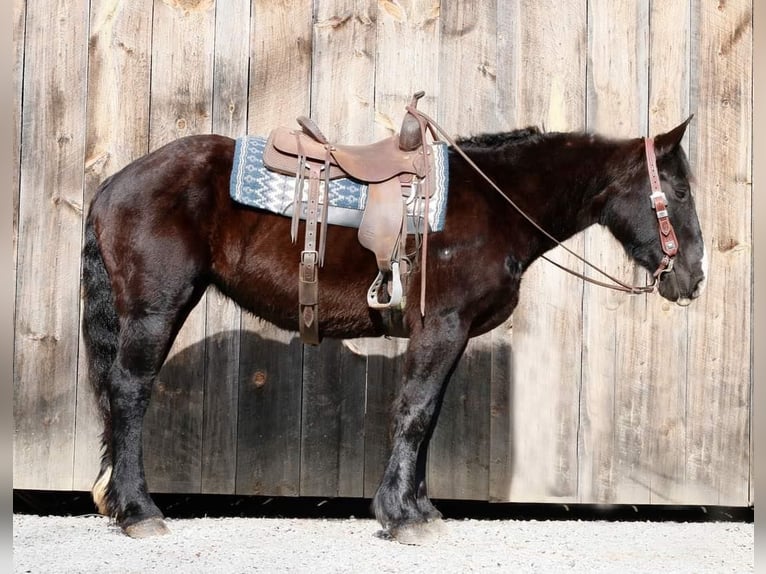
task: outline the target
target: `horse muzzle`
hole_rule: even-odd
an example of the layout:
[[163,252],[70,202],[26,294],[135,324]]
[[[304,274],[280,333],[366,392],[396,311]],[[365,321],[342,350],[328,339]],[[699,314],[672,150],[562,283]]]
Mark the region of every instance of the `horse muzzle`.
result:
[[685,307],[689,305],[703,293],[706,282],[706,276],[702,273],[692,276],[685,280],[677,269],[662,274],[659,279],[658,291],[662,297],[679,305]]

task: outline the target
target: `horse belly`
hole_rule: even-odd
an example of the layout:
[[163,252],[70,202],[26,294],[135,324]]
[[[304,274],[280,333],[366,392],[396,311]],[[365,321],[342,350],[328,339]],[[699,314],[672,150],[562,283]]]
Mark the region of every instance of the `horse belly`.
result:
[[[238,214],[229,225],[219,229],[218,239],[213,243],[219,246],[213,261],[214,283],[244,309],[280,328],[294,331],[298,331],[298,280],[303,224],[299,226],[298,243],[293,244],[290,239],[290,219],[252,210],[248,210]],[[366,290],[375,277],[376,271],[373,255],[359,245],[355,229],[331,226],[328,232],[327,252],[324,264],[318,271],[319,295],[319,318],[322,337],[350,338],[383,334],[366,304]]]

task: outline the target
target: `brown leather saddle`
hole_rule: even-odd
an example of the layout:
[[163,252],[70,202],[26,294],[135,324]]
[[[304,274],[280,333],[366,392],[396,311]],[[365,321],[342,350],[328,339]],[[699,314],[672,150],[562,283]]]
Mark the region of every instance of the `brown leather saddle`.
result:
[[[305,183],[308,179],[308,197],[305,212],[306,228],[299,269],[299,297],[300,333],[303,341],[310,344],[319,344],[318,270],[323,264],[326,249],[328,200],[326,192],[332,179],[349,178],[368,184],[368,196],[358,232],[359,242],[375,254],[378,272],[367,293],[368,306],[377,309],[404,309],[406,281],[410,271],[409,261],[405,255],[407,201],[417,198],[422,212],[416,216],[424,221],[421,266],[425,267],[425,246],[428,230],[427,217],[429,199],[433,192],[432,176],[433,158],[431,147],[426,143],[427,131],[435,139],[427,121],[417,110],[417,102],[425,93],[419,92],[413,96],[398,134],[368,145],[351,146],[330,143],[312,120],[304,116],[297,118],[300,130],[283,127],[275,128],[269,135],[263,155],[264,165],[269,169],[295,177],[296,182],[292,213],[291,240],[297,242],[298,222],[301,217]],[[421,295],[421,312],[425,300]],[[423,283],[421,293],[426,291]]]

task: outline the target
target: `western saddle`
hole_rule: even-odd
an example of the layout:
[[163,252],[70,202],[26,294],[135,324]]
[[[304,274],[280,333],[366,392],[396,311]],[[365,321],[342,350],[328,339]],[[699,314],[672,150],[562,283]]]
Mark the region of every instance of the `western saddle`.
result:
[[296,179],[292,216],[291,237],[294,244],[297,240],[298,224],[303,209],[304,183],[308,178],[308,199],[305,211],[305,234],[299,269],[299,299],[300,333],[303,342],[311,344],[319,344],[318,268],[323,266],[327,237],[328,192],[332,178],[349,178],[368,184],[368,195],[358,232],[359,242],[375,254],[378,272],[367,293],[368,306],[380,310],[402,310],[405,305],[406,282],[411,269],[410,261],[405,254],[407,204],[415,202],[415,230],[422,234],[420,261],[421,269],[421,314],[425,304],[425,270],[428,227],[429,199],[433,193],[433,152],[425,137],[429,131],[433,140],[437,139],[433,129],[417,108],[417,101],[425,95],[423,91],[415,93],[408,104],[400,133],[371,144],[356,146],[332,144],[311,119],[303,116],[296,119],[302,130],[294,130],[284,127],[275,128],[269,135],[263,157],[264,164],[268,169],[292,176]]

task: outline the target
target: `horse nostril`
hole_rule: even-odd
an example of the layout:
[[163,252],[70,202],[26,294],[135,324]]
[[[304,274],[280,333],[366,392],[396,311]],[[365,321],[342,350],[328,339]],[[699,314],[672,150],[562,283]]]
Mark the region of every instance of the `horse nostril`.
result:
[[693,299],[698,297],[703,293],[706,282],[706,278],[703,274],[697,281],[691,295]]

